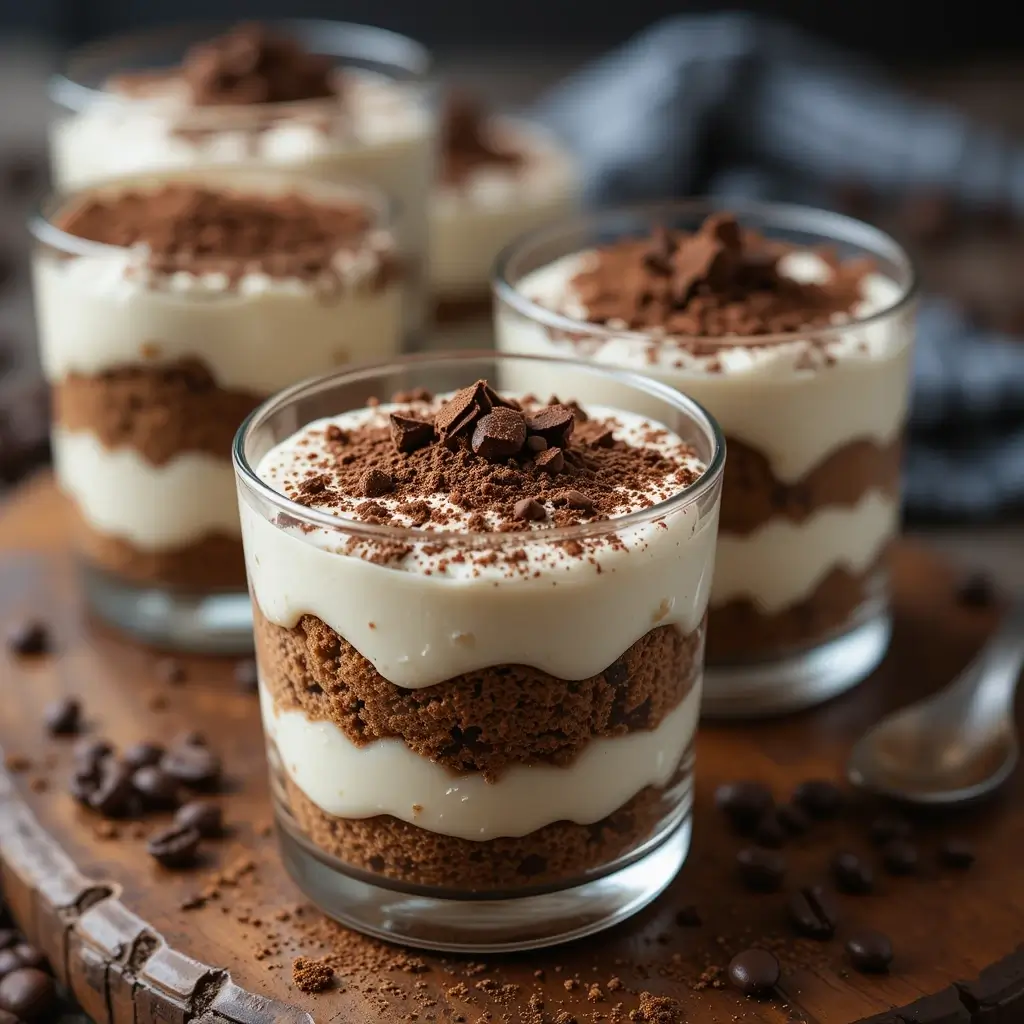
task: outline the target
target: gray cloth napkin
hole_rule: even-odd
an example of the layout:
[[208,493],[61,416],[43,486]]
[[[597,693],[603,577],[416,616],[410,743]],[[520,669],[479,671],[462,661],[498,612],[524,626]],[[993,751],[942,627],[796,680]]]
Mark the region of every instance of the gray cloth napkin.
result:
[[[744,14],[676,17],[657,24],[559,86],[539,103],[534,115],[566,140],[581,160],[588,202],[597,205],[692,194],[712,161],[720,168],[708,190],[724,199],[761,198],[825,205],[840,184],[854,180],[883,195],[917,188],[940,189],[968,207],[1000,204],[1024,212],[1024,149],[946,109],[906,98],[872,67],[787,25]],[[925,295],[920,316],[906,490],[907,510],[919,516],[983,518],[1024,506],[1024,343],[975,328],[948,301]]]

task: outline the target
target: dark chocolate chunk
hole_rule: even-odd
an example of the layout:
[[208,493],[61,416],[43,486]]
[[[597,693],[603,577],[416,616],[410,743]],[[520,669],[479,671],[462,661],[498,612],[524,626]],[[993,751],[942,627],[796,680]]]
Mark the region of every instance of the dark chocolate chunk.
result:
[[941,864],[948,867],[962,870],[969,868],[974,864],[976,857],[974,849],[970,844],[963,840],[951,838],[942,842],[939,848],[938,857]]
[[878,845],[884,845],[893,840],[902,840],[909,839],[912,833],[912,828],[909,821],[898,814],[882,814],[874,819],[869,826],[869,834],[872,841]]
[[360,476],[359,485],[362,495],[372,498],[382,496],[391,492],[394,485],[391,477],[383,471],[377,468],[369,468]]
[[608,448],[612,448],[615,444],[615,439],[613,431],[609,429],[605,429],[591,438],[589,442],[593,447]]
[[791,803],[784,803],[778,807],[777,812],[778,819],[786,830],[792,835],[801,835],[807,832],[811,825],[810,817],[798,805]]
[[851,935],[846,944],[846,949],[852,964],[859,971],[869,973],[884,973],[888,970],[893,958],[893,950],[891,942],[885,934],[875,930],[865,929]]
[[546,512],[543,505],[534,499],[530,498],[526,498],[517,502],[514,508],[514,514],[516,519],[527,521],[540,521],[546,519]]
[[729,963],[727,973],[730,983],[743,994],[749,996],[762,996],[770,994],[779,981],[780,975],[780,966],[774,955],[764,949],[752,948],[736,955]]
[[928,995],[900,1008],[897,1012],[899,1024],[972,1024],[972,1015],[962,1001],[956,988],[951,986],[936,993]]
[[786,859],[778,852],[758,847],[748,847],[739,851],[736,857],[736,862],[741,880],[745,887],[753,891],[770,892],[778,890],[781,886],[786,870]]
[[71,697],[65,697],[49,703],[44,710],[44,721],[47,732],[55,736],[66,736],[78,733],[81,726],[81,705],[78,699]]
[[122,761],[134,770],[149,766],[158,764],[164,753],[164,748],[160,745],[151,741],[140,741],[127,748],[122,755]]
[[1024,1010],[1024,945],[1020,945],[1011,953],[982,970],[977,978],[971,981],[957,982],[956,986],[964,1003],[972,1012],[972,1019],[980,1024],[1017,1024]]
[[147,852],[164,867],[175,869],[191,866],[195,862],[201,839],[200,834],[196,828],[173,825],[153,834],[147,842]]
[[89,800],[90,806],[105,817],[114,818],[131,816],[138,808],[138,799],[132,783],[133,770],[129,766],[111,757],[101,763],[99,781]]
[[37,968],[23,967],[10,973],[0,981],[0,1009],[5,1010],[26,1021],[39,1021],[47,1019],[57,1000],[56,986],[52,977]]
[[215,784],[219,779],[221,768],[220,760],[204,746],[184,743],[168,751],[161,760],[160,767],[175,780],[194,788],[206,788]]
[[549,445],[565,449],[567,445],[575,427],[575,417],[572,409],[567,406],[561,404],[548,406],[527,420],[526,426],[531,434],[543,437]]
[[555,447],[550,447],[536,455],[534,459],[534,464],[541,470],[551,475],[556,475],[564,470],[565,464],[565,457],[562,449]]
[[757,824],[753,833],[754,840],[761,846],[772,848],[778,848],[784,845],[789,835],[775,810],[769,810],[762,817]]
[[890,874],[899,875],[907,875],[916,871],[918,863],[918,852],[915,845],[904,839],[893,839],[882,848],[882,859],[884,867]]
[[219,804],[206,800],[197,800],[184,804],[177,812],[174,819],[175,825],[184,828],[194,828],[202,838],[214,838],[223,835],[223,821],[221,808]]
[[535,453],[545,451],[548,447],[547,441],[542,437],[538,435],[533,435],[527,437],[526,448],[530,451]]
[[159,659],[155,667],[155,674],[160,681],[170,684],[177,684],[183,682],[186,677],[186,671],[182,663],[172,658]]
[[248,658],[237,661],[233,671],[234,680],[238,689],[244,693],[255,693],[258,689],[258,667],[255,659]]
[[773,805],[773,798],[770,790],[760,783],[751,781],[737,781],[720,785],[716,790],[715,797],[716,806],[725,814],[737,831],[744,833],[754,828],[764,815]]
[[841,891],[850,894],[863,894],[871,891],[874,884],[874,874],[870,866],[854,853],[846,851],[837,854],[832,863],[832,871],[837,888]]
[[50,649],[50,638],[48,629],[42,622],[32,619],[25,619],[13,625],[9,630],[7,636],[7,644],[10,651],[14,654],[20,656],[34,656],[48,653]]
[[589,514],[594,512],[595,508],[594,502],[589,498],[574,488],[560,492],[559,499],[569,507]]
[[521,413],[516,410],[498,407],[480,418],[473,431],[471,445],[475,454],[491,461],[500,461],[516,455],[522,450],[526,440],[526,423]]
[[676,924],[682,927],[698,927],[702,925],[702,920],[696,907],[692,905],[687,905],[682,908],[676,913],[675,918]]
[[797,932],[808,937],[824,940],[830,939],[834,935],[839,919],[838,906],[832,896],[820,886],[805,886],[797,890],[791,895],[788,905],[788,912],[790,920]]
[[397,451],[404,453],[410,453],[419,449],[432,441],[434,434],[434,426],[431,422],[391,414],[389,418],[392,441]]
[[140,796],[145,810],[156,810],[173,809],[179,805],[178,783],[157,764],[148,764],[136,770],[132,777],[132,785]]
[[845,802],[844,794],[837,785],[827,780],[811,779],[799,784],[793,794],[793,802],[802,808],[807,814],[816,819],[825,819],[835,817],[841,810]]
[[483,382],[478,382],[455,393],[439,410],[435,418],[434,427],[440,439],[445,442],[460,434],[475,422],[485,411],[478,396],[482,393]]
[[996,602],[996,589],[991,579],[985,574],[978,572],[974,572],[963,578],[956,587],[955,599],[962,607],[981,610],[993,607]]

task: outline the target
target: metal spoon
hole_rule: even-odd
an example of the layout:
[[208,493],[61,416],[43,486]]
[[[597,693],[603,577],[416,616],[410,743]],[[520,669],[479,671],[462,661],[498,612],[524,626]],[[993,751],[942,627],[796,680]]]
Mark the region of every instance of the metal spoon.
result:
[[1014,718],[1014,696],[1024,657],[1024,598],[1018,599],[981,652],[948,687],[883,719],[859,740],[852,752],[846,769],[851,783],[895,799],[917,804],[948,805],[972,801],[995,790],[1012,774],[1018,760],[1019,750]]

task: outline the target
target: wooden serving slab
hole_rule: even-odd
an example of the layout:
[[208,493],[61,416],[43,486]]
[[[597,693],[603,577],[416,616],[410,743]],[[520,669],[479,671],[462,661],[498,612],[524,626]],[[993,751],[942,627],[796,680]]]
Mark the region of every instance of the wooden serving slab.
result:
[[[234,681],[232,662],[184,658],[185,680],[169,683],[157,657],[84,618],[65,541],[65,511],[47,474],[24,485],[0,511],[0,628],[30,614],[52,625],[57,653],[30,660],[0,651],[0,739],[7,768],[0,773],[0,875],[4,897],[29,939],[47,951],[57,973],[96,1021],[135,1022],[402,1021],[572,1023],[631,1020],[845,1024],[937,992],[1007,957],[1024,938],[1024,807],[1018,778],[997,802],[951,819],[918,822],[921,870],[911,878],[879,877],[874,895],[841,897],[842,920],[836,939],[823,943],[794,937],[786,923],[784,894],[745,893],[735,881],[734,855],[741,844],[712,806],[716,784],[737,777],[762,778],[782,797],[807,776],[839,778],[850,742],[881,713],[945,683],[970,658],[994,625],[996,610],[957,607],[953,572],[933,556],[908,544],[894,553],[896,628],[891,652],[882,668],[864,686],[815,712],[755,725],[706,725],[699,735],[694,849],[683,871],[666,895],[633,920],[599,937],[554,950],[478,961],[406,953],[345,932],[311,909],[278,864],[271,826],[257,700]],[[64,693],[81,697],[89,733],[108,737],[119,746],[199,728],[223,757],[229,779],[222,799],[231,835],[206,845],[205,862],[192,871],[168,872],[145,855],[145,835],[163,820],[117,826],[117,835],[68,796],[72,740],[49,738],[41,724],[44,704]],[[863,825],[878,809],[863,806],[787,845],[789,886],[827,878],[829,860],[838,848],[855,848],[877,863]],[[706,984],[734,953],[753,944],[773,948],[785,968],[779,996],[761,1002]],[[897,954],[890,975],[865,976],[850,968],[843,950],[845,936],[868,925],[891,936]],[[332,989],[305,995],[291,982],[294,957],[333,954],[339,966]],[[938,841],[951,835],[972,839],[979,855],[974,869],[957,873],[937,864]],[[660,1019],[641,997],[644,992],[674,997],[679,1006]],[[702,924],[686,924],[680,910],[695,904]],[[912,1016],[910,1020],[972,1020],[967,1016]],[[1012,989],[1018,958],[1002,963]],[[1024,1003],[1014,1016],[974,1020],[1024,1021]]]

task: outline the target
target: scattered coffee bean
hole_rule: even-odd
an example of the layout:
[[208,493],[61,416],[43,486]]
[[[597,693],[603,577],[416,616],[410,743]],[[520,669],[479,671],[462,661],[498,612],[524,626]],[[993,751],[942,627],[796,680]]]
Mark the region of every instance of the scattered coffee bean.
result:
[[258,669],[255,659],[248,658],[236,662],[233,672],[234,680],[238,689],[245,693],[255,693],[258,688]]
[[789,835],[775,810],[770,810],[762,816],[755,829],[753,835],[754,840],[761,846],[772,848],[778,848],[783,846]]
[[178,806],[179,802],[177,782],[156,764],[148,764],[136,770],[131,778],[132,785],[141,798],[145,810],[157,810],[172,809]]
[[702,924],[702,920],[696,907],[692,905],[688,905],[678,910],[675,916],[676,924],[682,927],[700,927]]
[[983,573],[976,572],[968,575],[961,580],[957,586],[955,593],[955,600],[962,607],[971,609],[982,610],[993,607],[996,602],[996,589],[991,579]]
[[0,979],[14,971],[22,968],[24,965],[14,949],[10,949],[0,950]]
[[72,776],[69,786],[69,793],[75,801],[87,806],[92,806],[92,801],[99,784],[98,769],[94,771],[77,770]]
[[905,875],[913,873],[917,869],[918,861],[918,852],[916,846],[904,839],[893,839],[882,848],[882,858],[884,867],[890,874],[899,875]]
[[195,861],[198,852],[201,836],[196,828],[174,825],[153,834],[149,839],[147,845],[147,852],[164,867],[174,869],[188,867]]
[[391,414],[389,418],[391,438],[397,451],[405,453],[413,452],[429,443],[434,437],[434,425],[430,422]]
[[43,1020],[47,1018],[56,1001],[57,995],[54,980],[41,970],[29,967],[23,967],[5,976],[0,983],[0,1008],[7,1011],[24,1020]]
[[893,949],[889,938],[881,932],[868,929],[861,931],[851,936],[846,943],[846,948],[852,964],[859,971],[869,973],[884,973],[888,970],[893,958]]
[[64,736],[76,734],[80,730],[81,724],[81,704],[75,697],[64,697],[49,703],[44,710],[43,718],[46,729],[49,734],[55,736]]
[[832,861],[832,870],[837,888],[848,894],[863,894],[871,891],[874,884],[874,874],[870,866],[854,853],[850,852],[840,852]]
[[73,751],[73,755],[77,771],[86,774],[93,774],[98,772],[101,764],[113,751],[112,745],[105,739],[94,737],[86,737],[76,742]]
[[970,844],[963,840],[952,838],[944,841],[940,846],[938,853],[940,863],[948,867],[961,870],[969,868],[974,864],[976,857],[974,849]]
[[158,764],[164,753],[164,748],[160,745],[151,741],[141,741],[127,748],[122,755],[122,761],[134,770],[148,766]]
[[519,501],[514,507],[514,515],[516,519],[523,521],[540,521],[546,518],[546,512],[543,505],[534,499],[527,498]]
[[774,955],[764,949],[752,948],[736,955],[729,963],[727,972],[730,983],[743,994],[749,996],[761,996],[770,994],[779,981],[780,975],[780,966]]
[[160,681],[170,684],[177,684],[183,682],[186,678],[186,671],[182,663],[172,658],[165,658],[158,661],[155,667],[155,674]]
[[50,637],[47,627],[38,620],[26,619],[13,625],[7,634],[7,644],[10,651],[14,654],[20,656],[35,656],[47,653],[50,649]]
[[841,789],[830,781],[818,779],[810,779],[799,784],[793,794],[793,801],[814,819],[834,818],[841,810],[845,802],[845,797]]
[[792,835],[801,835],[807,832],[811,825],[810,817],[797,805],[793,803],[784,803],[777,808],[777,815],[784,828]]
[[37,968],[43,971],[47,966],[47,960],[42,951],[28,943],[22,942],[13,947],[13,951],[18,957],[23,966]]
[[773,807],[773,798],[769,789],[760,783],[751,781],[737,781],[720,785],[716,790],[715,797],[716,806],[726,815],[735,829],[742,833],[754,828],[768,810]]
[[803,935],[816,939],[827,940],[834,935],[839,919],[838,907],[832,896],[820,886],[805,886],[794,892],[790,898],[788,906],[789,917],[796,931]]
[[211,801],[197,800],[184,804],[175,815],[174,824],[182,828],[194,828],[202,838],[214,838],[223,834],[223,824],[222,813],[220,805]]
[[876,817],[869,826],[869,834],[872,841],[879,846],[884,845],[893,840],[902,840],[909,839],[912,833],[912,828],[909,821],[897,814],[886,814]]
[[764,892],[772,892],[780,889],[786,870],[786,860],[780,853],[758,847],[748,847],[739,851],[736,857],[736,861],[740,876],[745,887],[753,891]]
[[193,788],[208,788],[214,785],[220,777],[221,767],[219,758],[203,746],[192,743],[184,743],[167,751],[160,763],[160,767],[175,780]]
[[138,809],[138,798],[132,783],[132,769],[127,765],[108,757],[100,766],[98,783],[89,799],[89,805],[105,817],[112,818],[131,817]]

